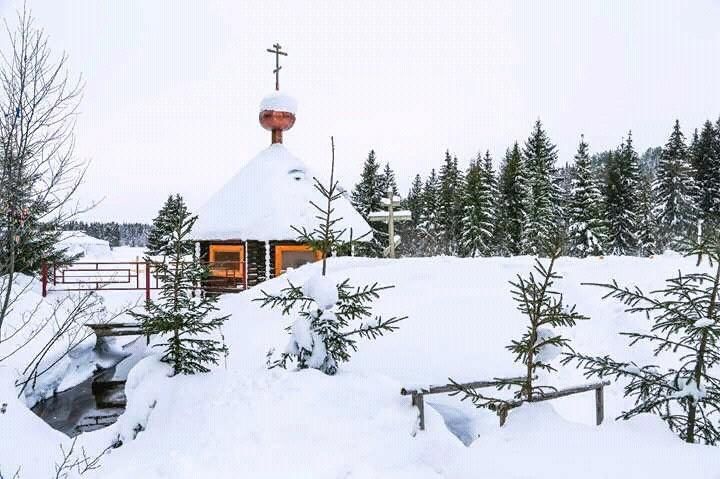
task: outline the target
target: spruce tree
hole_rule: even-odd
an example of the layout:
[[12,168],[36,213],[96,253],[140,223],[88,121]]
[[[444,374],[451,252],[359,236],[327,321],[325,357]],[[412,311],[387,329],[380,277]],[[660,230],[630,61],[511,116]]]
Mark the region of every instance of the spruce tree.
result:
[[443,233],[442,226],[439,221],[439,192],[440,184],[435,169],[432,169],[424,185],[422,195],[422,212],[418,229],[418,233],[421,253],[425,256],[433,256],[443,253]]
[[659,226],[659,237],[662,248],[668,247],[675,248],[693,238],[696,230],[697,213],[695,202],[697,196],[692,169],[689,159],[684,137],[677,119],[671,134],[663,150],[657,169],[657,174],[654,185],[654,194],[657,200],[657,215]]
[[[132,316],[140,321],[145,335],[160,335],[164,341],[154,346],[164,348],[161,360],[172,365],[175,374],[192,374],[209,371],[209,365],[218,363],[221,356],[227,352],[225,345],[209,336],[218,331],[229,316],[215,316],[217,297],[205,293],[200,287],[208,275],[208,268],[195,257],[195,245],[189,234],[198,217],[191,214],[180,195],[174,195],[168,199],[153,223],[150,235],[154,242],[148,249],[148,255],[163,256],[163,261],[153,263],[161,288],[158,299],[145,301],[145,312],[131,312]],[[146,261],[150,262],[152,258],[146,257]]]
[[637,200],[637,216],[638,220],[636,229],[637,233],[637,248],[635,254],[642,256],[650,256],[662,252],[661,241],[659,235],[659,226],[657,214],[657,200],[652,187],[652,180],[644,175],[641,175],[639,180]]
[[380,188],[384,193],[383,197],[387,197],[388,192],[391,188],[393,195],[398,195],[398,189],[396,181],[396,176],[389,163],[385,163],[385,166],[380,176]]
[[607,236],[602,205],[603,199],[600,185],[592,170],[588,144],[582,135],[575,157],[575,168],[571,177],[570,196],[568,203],[569,230],[568,239],[568,250],[570,255],[582,257],[604,254],[604,247]]
[[574,362],[585,369],[586,377],[613,377],[625,380],[624,395],[634,399],[634,405],[618,417],[626,420],[648,412],[657,415],[668,424],[669,428],[688,443],[718,444],[720,439],[720,378],[716,377],[720,355],[720,240],[717,234],[703,243],[692,248],[689,254],[698,255],[698,264],[706,257],[714,268],[714,272],[679,273],[667,280],[664,288],[647,294],[636,286],[623,287],[614,282],[607,284],[594,284],[608,291],[604,297],[612,297],[626,306],[625,311],[630,314],[637,314],[652,321],[650,332],[625,332],[619,333],[628,338],[630,347],[643,342],[654,348],[655,356],[674,356],[663,363],[673,365],[663,369],[654,364],[641,365],[631,360],[615,359],[609,356],[592,356],[574,352],[563,358],[563,363]]
[[560,193],[555,165],[557,155],[555,146],[550,140],[538,119],[535,124],[532,132],[525,144],[523,154],[527,177],[524,196],[526,216],[522,231],[521,249],[524,254],[538,254],[544,252],[559,230],[559,221],[562,216],[560,209]]
[[[382,199],[387,196],[386,182],[383,175],[380,171],[380,165],[377,161],[375,152],[371,149],[364,163],[360,180],[355,186],[351,193],[351,202],[358,212],[368,221],[369,213],[382,211]],[[382,224],[375,222],[369,222],[373,230],[373,239],[368,242],[358,243],[355,250],[356,254],[363,256],[380,256],[387,240],[387,231]]]
[[452,255],[458,255],[462,229],[464,176],[459,170],[457,158],[450,155],[446,150],[444,163],[439,171],[439,178],[438,201],[437,221],[441,238],[442,253]]
[[497,239],[498,253],[502,255],[517,255],[521,253],[522,227],[526,219],[525,204],[526,180],[525,167],[517,141],[512,148],[507,150],[500,171],[498,189],[499,202],[498,200]]
[[419,229],[423,212],[423,182],[420,175],[416,174],[412,183],[405,202],[405,208],[409,210],[411,214],[411,219],[404,230],[403,240],[400,245],[401,254],[412,256],[421,256],[421,250]]
[[380,292],[393,286],[380,286],[376,283],[354,288],[348,278],[336,284],[327,277],[327,257],[331,251],[345,248],[344,236],[346,232],[338,226],[341,218],[334,216],[333,202],[341,197],[334,171],[335,159],[334,141],[331,136],[331,147],[332,155],[329,186],[324,185],[315,178],[315,187],[326,201],[321,205],[311,203],[318,213],[319,224],[312,230],[294,228],[299,234],[298,241],[309,245],[314,250],[323,254],[321,274],[312,277],[300,287],[291,283],[278,294],[269,293],[263,290],[261,298],[257,298],[262,307],[280,308],[284,315],[297,314],[295,322],[287,329],[291,337],[284,351],[277,355],[273,349],[268,354],[268,368],[287,368],[290,363],[295,363],[298,369],[315,368],[328,375],[335,375],[340,363],[349,361],[353,351],[357,351],[357,339],[374,339],[398,329],[398,324],[405,317],[394,317],[387,319],[372,314],[372,301],[379,297]]
[[374,211],[379,211],[381,206],[381,200],[386,194],[382,190],[380,165],[377,161],[374,150],[370,150],[367,158],[364,163],[361,175],[360,180],[355,186],[351,194],[351,201],[356,210],[365,217],[370,213]]
[[611,254],[620,255],[631,255],[637,253],[638,243],[638,225],[639,217],[638,213],[639,201],[640,176],[637,156],[632,143],[632,136],[630,131],[627,138],[616,151],[611,153],[607,161],[606,172],[605,199],[605,205],[608,227],[608,249]]
[[697,196],[696,203],[700,211],[701,218],[704,222],[704,229],[710,229],[716,227],[720,222],[720,133],[715,129],[710,121],[706,121],[697,140],[693,142],[691,158],[691,163],[695,173],[695,181],[697,189]]
[[464,195],[464,216],[462,221],[463,227],[461,235],[461,250],[464,255],[473,256],[491,256],[495,251],[495,235],[496,213],[497,189],[496,180],[492,166],[492,160],[488,150],[484,159],[479,153],[476,159],[472,161],[466,175]]

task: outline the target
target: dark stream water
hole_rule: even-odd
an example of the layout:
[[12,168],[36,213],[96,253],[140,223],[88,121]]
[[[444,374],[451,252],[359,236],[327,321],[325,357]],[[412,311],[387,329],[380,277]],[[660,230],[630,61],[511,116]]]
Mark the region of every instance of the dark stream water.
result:
[[115,367],[98,371],[94,376],[75,386],[37,403],[31,410],[53,428],[71,437],[87,432],[111,425],[124,410],[125,399],[124,392],[124,382],[120,381],[106,382],[111,380],[115,373]]
[[[31,410],[55,429],[71,437],[108,426],[116,422],[118,416],[124,412],[126,400],[124,391],[127,374],[134,365],[147,354],[145,339],[141,338],[122,346],[123,352],[115,366],[98,370],[92,377],[75,386],[37,403]],[[108,357],[101,346],[99,354]]]

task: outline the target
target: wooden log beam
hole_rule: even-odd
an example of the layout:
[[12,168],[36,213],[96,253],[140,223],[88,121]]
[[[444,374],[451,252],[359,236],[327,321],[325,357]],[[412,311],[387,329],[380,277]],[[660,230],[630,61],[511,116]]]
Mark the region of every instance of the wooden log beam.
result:
[[[425,388],[410,389],[404,388],[401,389],[400,394],[404,396],[408,395],[423,394],[437,394],[453,392],[457,391],[457,386],[450,384],[445,385],[431,386]],[[507,382],[516,382],[524,380],[524,377],[516,377],[512,378],[499,378],[488,381],[479,381],[459,384],[462,386],[471,389],[476,389],[496,386],[496,385]]]

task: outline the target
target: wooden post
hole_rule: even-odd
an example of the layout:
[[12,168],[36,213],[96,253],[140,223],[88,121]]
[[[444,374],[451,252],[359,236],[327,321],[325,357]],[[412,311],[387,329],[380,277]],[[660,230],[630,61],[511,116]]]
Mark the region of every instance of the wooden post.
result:
[[413,393],[412,396],[412,405],[418,408],[418,419],[419,419],[418,423],[420,431],[425,429],[424,407],[424,403],[423,394],[419,393]]
[[388,224],[389,246],[389,257],[394,259],[395,257],[394,227],[393,206],[393,198],[394,198],[392,186],[390,186],[388,190],[388,197],[389,201],[388,210]]
[[499,425],[500,427],[504,426],[505,423],[507,419],[508,413],[508,408],[504,406],[501,405],[497,410],[497,414],[499,419]]
[[43,262],[42,265],[41,270],[42,292],[42,297],[46,297],[47,295],[48,273],[48,266],[46,262]]
[[601,425],[604,419],[604,387],[601,387],[595,390],[596,408],[596,425]]
[[146,260],[145,263],[145,285],[146,301],[150,301],[150,262]]

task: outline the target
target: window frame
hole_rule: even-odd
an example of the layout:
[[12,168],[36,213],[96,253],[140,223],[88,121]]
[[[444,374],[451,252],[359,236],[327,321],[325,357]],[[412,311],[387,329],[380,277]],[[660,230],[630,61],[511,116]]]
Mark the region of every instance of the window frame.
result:
[[283,252],[313,252],[315,257],[315,261],[322,259],[322,253],[319,251],[313,251],[308,244],[276,244],[274,254],[274,268],[275,276],[279,276],[283,274],[282,267],[282,256]]
[[[210,272],[211,276],[243,279],[245,275],[245,265],[246,261],[244,244],[211,244],[209,246],[209,254]],[[224,253],[230,253],[240,252],[240,258],[238,269],[223,268],[220,270],[213,269],[212,265],[216,262],[215,257],[216,253]],[[233,274],[229,274],[232,270]]]

